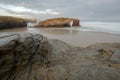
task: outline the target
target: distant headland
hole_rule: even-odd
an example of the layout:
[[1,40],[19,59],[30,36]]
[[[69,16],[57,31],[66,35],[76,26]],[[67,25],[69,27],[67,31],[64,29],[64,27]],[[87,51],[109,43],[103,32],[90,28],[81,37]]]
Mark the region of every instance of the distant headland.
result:
[[5,16],[0,16],[0,29],[5,29],[16,28],[20,27],[18,28],[22,27],[26,27],[27,25],[27,23],[25,19],[15,17]]

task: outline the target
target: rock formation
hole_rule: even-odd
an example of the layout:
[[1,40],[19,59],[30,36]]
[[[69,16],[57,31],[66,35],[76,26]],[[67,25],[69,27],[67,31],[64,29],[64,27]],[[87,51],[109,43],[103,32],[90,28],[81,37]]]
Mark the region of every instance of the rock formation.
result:
[[22,35],[16,34],[10,34],[12,35],[1,37],[0,38],[12,37],[11,38],[13,39],[8,39],[8,41],[1,45],[0,46],[0,80],[119,80],[120,78],[120,43],[107,44],[105,43],[101,44],[97,44],[89,46],[86,48],[82,48],[76,47],[69,45],[62,41],[56,40],[50,40],[43,36],[39,34],[20,34]]
[[6,29],[13,28],[26,27],[27,25],[26,21],[24,19],[20,18],[13,17],[5,16],[0,16],[0,29]]
[[73,21],[73,26],[77,26],[76,27],[80,26],[79,21],[79,19],[71,18],[51,18],[53,19],[49,19],[42,21],[40,21],[38,25],[34,27],[70,27],[70,21]]

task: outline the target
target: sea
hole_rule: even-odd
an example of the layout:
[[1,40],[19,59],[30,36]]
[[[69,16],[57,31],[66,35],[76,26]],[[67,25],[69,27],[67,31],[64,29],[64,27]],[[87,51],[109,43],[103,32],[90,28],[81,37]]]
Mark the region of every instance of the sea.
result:
[[[120,34],[120,22],[80,22],[80,26],[81,25],[78,29],[77,27],[77,30],[86,31],[91,31],[100,32],[111,33],[116,34]],[[75,29],[75,28],[74,27],[74,29]]]

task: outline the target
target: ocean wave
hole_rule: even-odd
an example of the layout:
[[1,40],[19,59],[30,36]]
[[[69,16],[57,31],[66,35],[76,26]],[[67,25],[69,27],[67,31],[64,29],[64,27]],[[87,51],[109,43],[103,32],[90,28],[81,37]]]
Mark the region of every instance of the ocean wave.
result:
[[120,22],[81,22],[81,27],[79,27],[79,30],[86,31],[90,31],[103,32],[112,33],[116,34],[120,34]]

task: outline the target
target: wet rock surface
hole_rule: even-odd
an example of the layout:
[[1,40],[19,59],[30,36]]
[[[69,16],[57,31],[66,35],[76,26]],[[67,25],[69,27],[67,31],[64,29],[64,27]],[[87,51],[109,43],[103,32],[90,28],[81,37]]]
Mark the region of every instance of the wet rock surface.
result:
[[15,38],[12,39],[14,40],[10,40],[6,43],[1,45],[0,48],[0,80],[119,80],[120,78],[120,43],[107,44],[105,43],[92,45],[86,48],[75,47],[67,44],[65,42],[57,40],[50,40],[46,38],[39,34],[23,34],[23,36],[20,35]]

